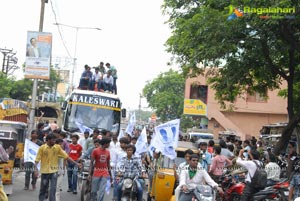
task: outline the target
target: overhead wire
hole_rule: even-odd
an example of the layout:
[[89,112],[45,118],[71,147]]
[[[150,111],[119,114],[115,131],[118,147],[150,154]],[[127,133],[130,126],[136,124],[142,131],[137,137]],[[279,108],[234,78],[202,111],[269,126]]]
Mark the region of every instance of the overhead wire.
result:
[[72,57],[69,50],[68,49],[65,43],[61,29],[61,27],[58,22],[56,13],[53,6],[52,0],[50,0],[51,8],[52,11],[54,16],[55,24],[57,25],[58,31],[64,47],[69,57],[72,58]]

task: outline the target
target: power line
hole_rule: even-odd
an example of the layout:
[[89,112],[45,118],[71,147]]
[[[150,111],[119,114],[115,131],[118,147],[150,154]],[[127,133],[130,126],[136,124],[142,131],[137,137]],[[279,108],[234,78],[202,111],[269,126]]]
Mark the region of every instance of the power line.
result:
[[[59,26],[57,26],[60,37],[62,41],[64,47],[69,57],[72,58],[72,57],[64,41],[63,36],[61,31],[61,27]],[[52,10],[56,24],[58,24],[57,16],[53,6],[52,0],[50,0],[50,2]]]

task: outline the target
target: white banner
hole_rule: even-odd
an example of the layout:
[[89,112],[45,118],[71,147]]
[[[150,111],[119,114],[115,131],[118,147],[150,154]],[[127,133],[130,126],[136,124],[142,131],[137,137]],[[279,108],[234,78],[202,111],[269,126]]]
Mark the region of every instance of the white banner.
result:
[[40,146],[39,146],[31,141],[27,139],[25,139],[24,156],[24,162],[30,162],[35,163],[35,160]]
[[136,121],[135,111],[131,116],[129,121],[125,132],[131,136],[132,136],[132,134]]
[[175,149],[177,148],[178,144],[179,133],[180,119],[177,119],[173,120],[155,127],[155,136],[152,140],[151,144],[150,149],[153,149],[153,147],[161,151],[162,154],[168,157],[172,160],[176,158],[176,154]]
[[140,154],[146,152],[147,152],[148,148],[147,147],[147,140],[146,127],[144,127],[141,133],[141,134],[138,139],[135,146],[136,148],[136,154]]

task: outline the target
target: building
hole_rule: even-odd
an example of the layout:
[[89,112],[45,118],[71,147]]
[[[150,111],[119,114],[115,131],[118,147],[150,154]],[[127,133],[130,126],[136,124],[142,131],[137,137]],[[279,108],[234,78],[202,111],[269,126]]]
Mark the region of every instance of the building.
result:
[[[212,129],[216,139],[219,137],[219,132],[224,131],[231,131],[240,137],[242,140],[251,138],[251,136],[259,137],[259,132],[263,125],[278,122],[287,122],[287,100],[277,95],[279,90],[270,91],[270,90],[266,91],[268,98],[266,99],[258,93],[253,94],[255,95],[245,94],[241,98],[237,98],[231,110],[225,110],[221,108],[219,103],[215,99],[215,91],[207,85],[207,78],[201,74],[198,77],[192,78],[187,78],[185,86],[185,104],[184,106],[185,114],[192,114],[194,118],[199,120],[202,128]],[[207,109],[207,111],[203,113],[199,112],[198,114],[194,113],[186,113],[186,108],[194,108],[196,107],[202,109]],[[190,105],[189,106],[189,102],[194,104]],[[283,85],[282,88],[287,87]]]

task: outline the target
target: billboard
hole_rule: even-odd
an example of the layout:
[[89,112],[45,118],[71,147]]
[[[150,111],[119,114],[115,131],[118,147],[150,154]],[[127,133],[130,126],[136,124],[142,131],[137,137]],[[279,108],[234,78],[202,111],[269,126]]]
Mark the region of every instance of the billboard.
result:
[[40,32],[28,31],[27,36],[26,57],[25,74],[25,78],[43,79],[48,80],[50,79],[50,62],[51,58],[52,40],[52,33]]
[[187,115],[194,115],[203,116],[207,116],[207,105],[202,101],[198,99],[185,99],[184,102],[184,109],[183,113]]

